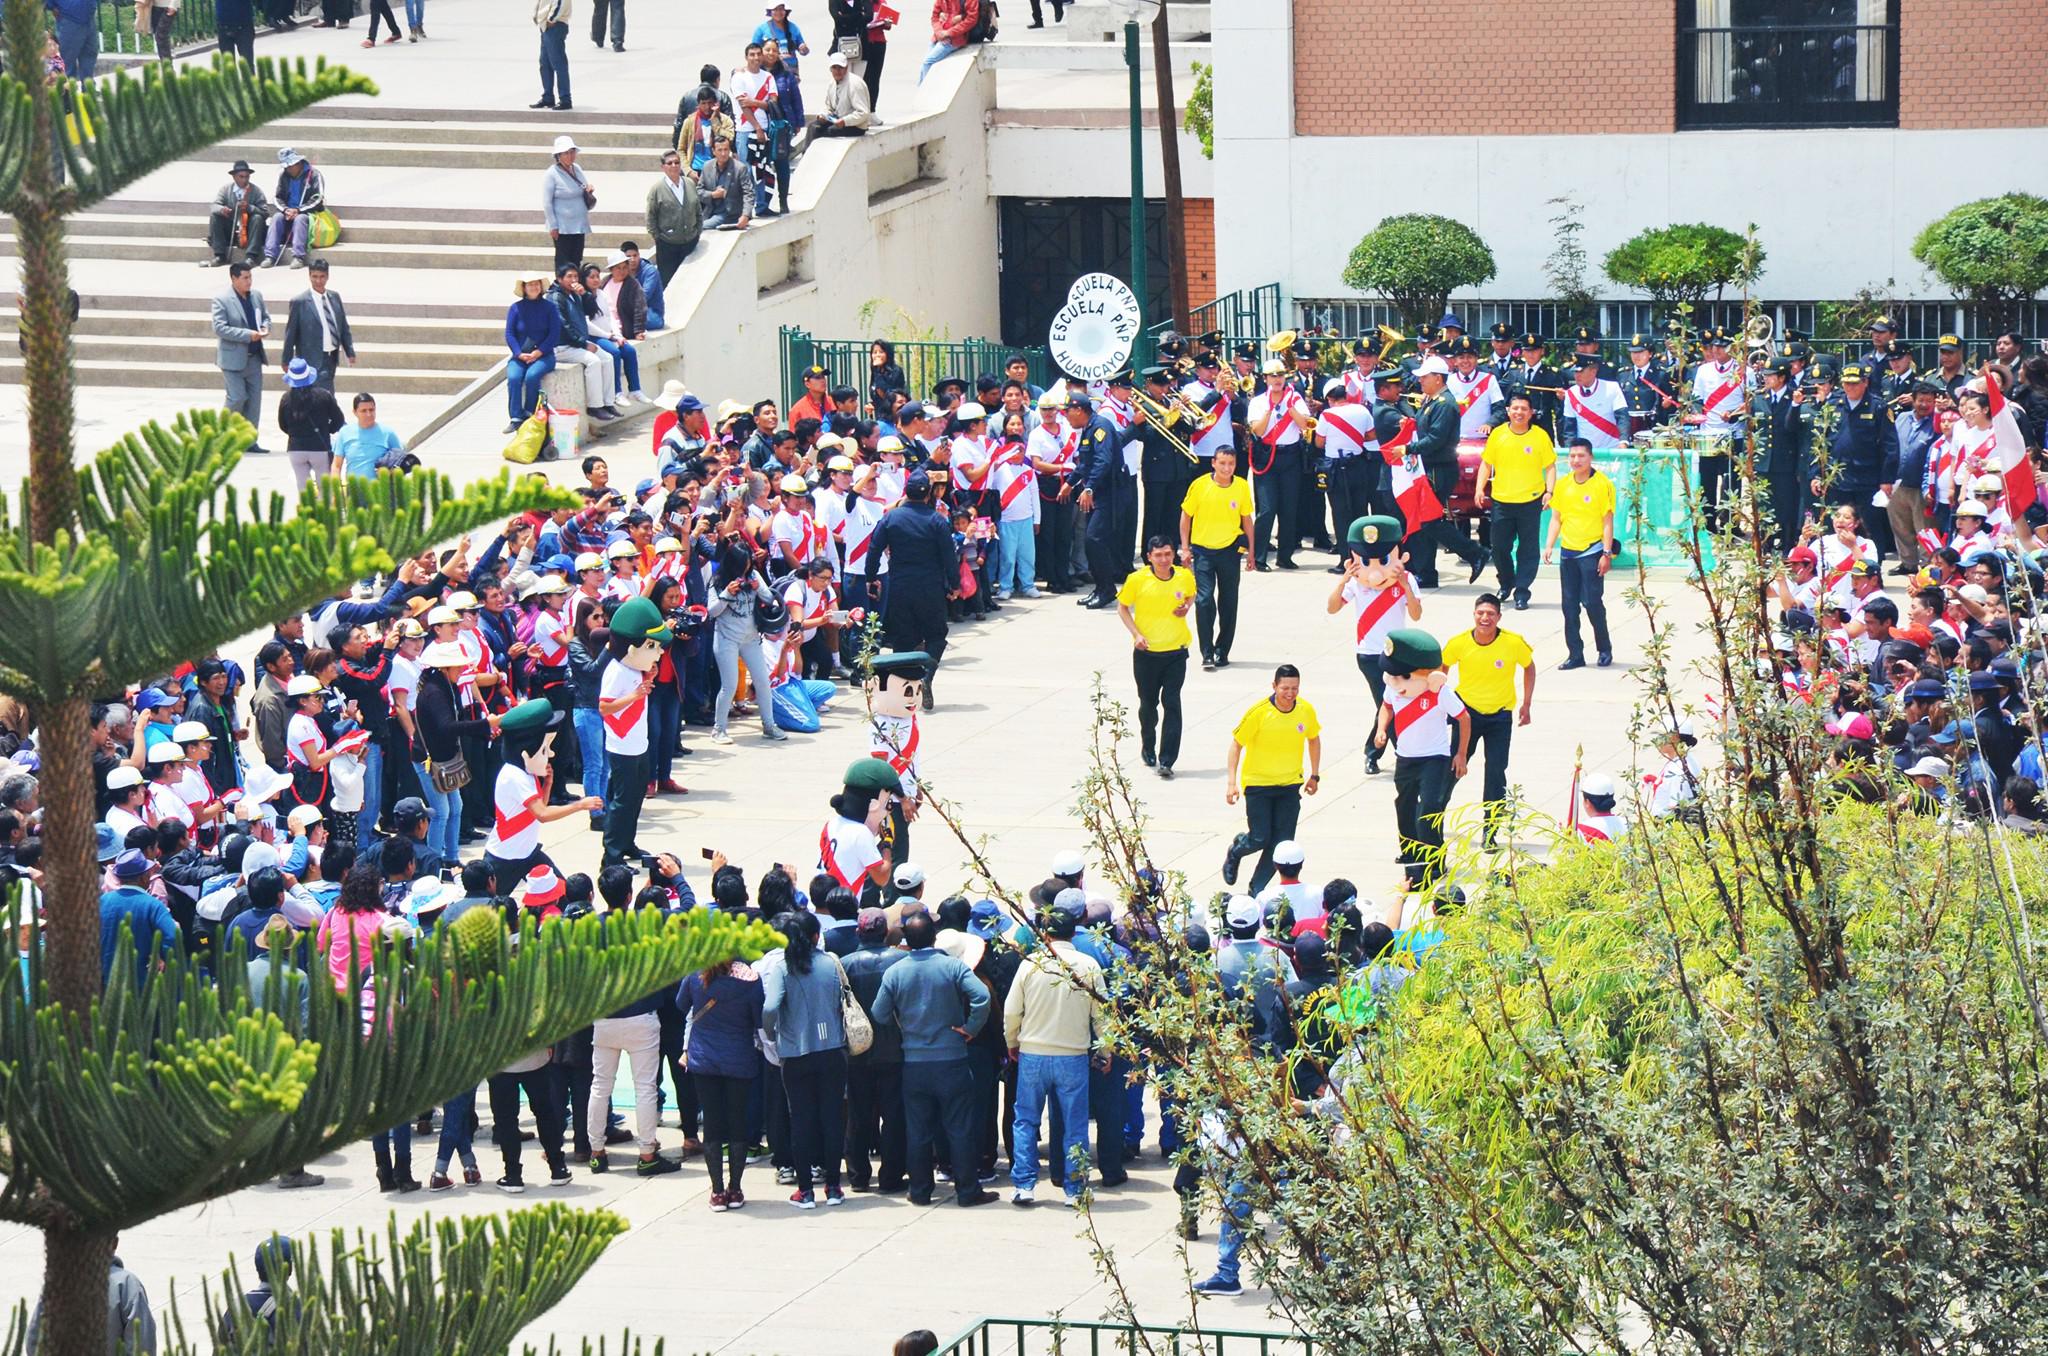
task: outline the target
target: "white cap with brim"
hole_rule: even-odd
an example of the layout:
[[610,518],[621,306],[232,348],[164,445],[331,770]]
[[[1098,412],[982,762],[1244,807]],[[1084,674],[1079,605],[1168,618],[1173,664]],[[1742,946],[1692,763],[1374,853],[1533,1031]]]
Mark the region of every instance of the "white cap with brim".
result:
[[426,621],[429,626],[434,626],[452,624],[461,624],[461,615],[454,609],[444,605],[434,607],[427,613]]
[[423,649],[420,659],[422,666],[432,668],[465,667],[471,662],[468,654],[460,645],[453,642],[436,642]]
[[204,724],[195,720],[186,720],[178,723],[172,730],[172,739],[181,744],[209,741],[214,737]]
[[1056,854],[1052,860],[1051,867],[1054,876],[1069,877],[1081,875],[1085,868],[1085,859],[1078,850],[1065,850]]
[[309,826],[322,821],[324,817],[318,806],[302,804],[292,809],[287,816],[287,823],[295,833],[304,833]]
[[1441,357],[1432,355],[1421,362],[1416,369],[1417,375],[1430,375],[1449,376],[1449,367]]
[[1908,769],[1907,775],[1913,777],[1928,777],[1943,779],[1949,775],[1951,769],[1948,763],[1939,757],[1927,756],[1919,759]]
[[124,790],[140,786],[144,780],[141,770],[132,766],[124,764],[113,769],[107,775],[106,784],[110,790]]
[[1585,777],[1581,783],[1581,794],[1596,797],[1613,797],[1618,793],[1612,778],[1604,774],[1594,773]]
[[1280,841],[1273,849],[1271,859],[1276,866],[1301,866],[1305,860],[1305,852],[1296,840],[1289,839]]
[[182,746],[174,740],[164,740],[150,746],[147,755],[147,762],[152,765],[159,765],[183,761],[186,755]]
[[1255,899],[1248,895],[1238,894],[1228,900],[1225,910],[1225,921],[1231,928],[1256,927],[1263,919],[1263,909]]
[[1957,507],[1954,516],[1958,518],[1969,516],[1983,519],[1989,516],[1988,506],[1982,502],[1974,499],[1962,501]]

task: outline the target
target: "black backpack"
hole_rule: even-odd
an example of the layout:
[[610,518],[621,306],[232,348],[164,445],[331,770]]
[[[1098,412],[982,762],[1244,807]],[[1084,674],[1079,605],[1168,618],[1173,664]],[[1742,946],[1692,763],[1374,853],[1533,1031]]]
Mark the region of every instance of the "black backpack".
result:
[[969,44],[983,43],[995,40],[998,30],[997,20],[998,14],[996,0],[980,0],[976,21],[966,38]]

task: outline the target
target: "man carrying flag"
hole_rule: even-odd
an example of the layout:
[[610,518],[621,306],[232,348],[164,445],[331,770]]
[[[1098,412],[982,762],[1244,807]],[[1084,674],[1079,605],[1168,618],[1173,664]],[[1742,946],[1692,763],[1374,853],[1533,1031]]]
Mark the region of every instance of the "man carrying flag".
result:
[[[1395,802],[1399,848],[1397,856],[1410,890],[1426,894],[1442,867],[1443,816],[1456,780],[1464,775],[1471,738],[1471,718],[1455,692],[1448,690],[1442,650],[1435,638],[1419,628],[1401,628],[1390,633],[1384,643],[1381,663],[1389,692],[1375,725],[1374,744],[1383,750],[1391,739],[1396,753]],[[1451,721],[1458,723],[1455,737],[1451,732]]]
[[[1476,581],[1488,564],[1492,553],[1459,535],[1442,512],[1458,480],[1457,453],[1461,415],[1456,402],[1446,388],[1449,368],[1441,357],[1430,355],[1416,367],[1422,401],[1414,420],[1409,449],[1427,480],[1417,488],[1407,467],[1390,465],[1395,491],[1411,534],[1420,540],[1410,554],[1423,588],[1437,587],[1436,554],[1438,547],[1451,551],[1470,567],[1470,581]],[[1431,500],[1436,506],[1434,517],[1429,517]],[[1404,473],[1412,479],[1404,489]],[[1382,440],[1383,458],[1388,452]]]

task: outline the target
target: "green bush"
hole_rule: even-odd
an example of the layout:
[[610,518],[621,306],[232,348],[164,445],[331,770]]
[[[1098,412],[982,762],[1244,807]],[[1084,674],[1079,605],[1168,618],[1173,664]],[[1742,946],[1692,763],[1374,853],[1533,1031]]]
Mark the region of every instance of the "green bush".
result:
[[1388,299],[1411,327],[1434,324],[1446,309],[1452,291],[1491,282],[1497,271],[1494,258],[1484,241],[1469,226],[1450,218],[1428,214],[1405,214],[1384,219],[1354,247],[1341,277],[1346,286]]
[[1961,298],[1976,305],[1980,322],[1987,331],[2012,328],[2019,304],[2048,287],[2048,199],[2021,192],[1965,203],[1922,229],[1912,244],[1912,255]]
[[1183,114],[1183,130],[1197,136],[1205,159],[1214,160],[1213,83],[1214,65],[1197,61],[1190,64],[1196,79],[1193,88],[1187,97]]
[[1717,297],[1729,286],[1750,286],[1761,272],[1765,256],[1759,245],[1751,252],[1751,241],[1741,234],[1704,223],[1692,223],[1645,230],[1608,253],[1603,265],[1606,275],[1615,283],[1641,291],[1666,308],[1699,303],[1711,293]]

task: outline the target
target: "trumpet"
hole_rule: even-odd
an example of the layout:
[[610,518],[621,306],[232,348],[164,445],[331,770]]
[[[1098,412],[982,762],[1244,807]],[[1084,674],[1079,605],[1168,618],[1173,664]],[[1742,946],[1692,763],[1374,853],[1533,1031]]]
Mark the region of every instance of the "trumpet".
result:
[[1175,433],[1171,425],[1185,412],[1193,408],[1183,403],[1185,398],[1176,396],[1174,402],[1164,403],[1157,401],[1141,390],[1133,390],[1133,401],[1144,414],[1148,423],[1169,441],[1171,445],[1191,462],[1199,461],[1188,440]]

